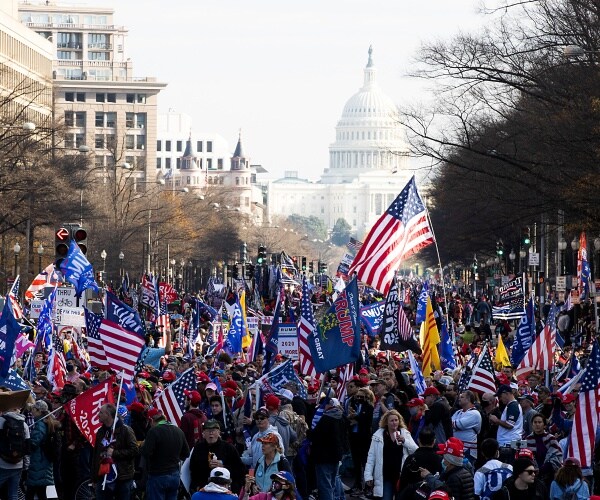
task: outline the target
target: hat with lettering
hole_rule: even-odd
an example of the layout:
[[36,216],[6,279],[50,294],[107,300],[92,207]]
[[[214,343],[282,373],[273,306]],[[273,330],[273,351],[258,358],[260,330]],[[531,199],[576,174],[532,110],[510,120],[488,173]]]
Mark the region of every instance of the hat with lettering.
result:
[[442,455],[445,460],[449,463],[456,466],[460,466],[463,464],[464,450],[464,446],[463,442],[459,439],[454,437],[450,437],[444,444],[438,444],[438,449],[437,454]]
[[217,385],[213,382],[206,384],[205,390],[208,390],[217,391]]
[[412,407],[423,406],[425,403],[423,399],[419,398],[413,398],[409,400],[407,404],[408,407]]
[[429,495],[429,500],[433,499],[440,500],[451,500],[450,494],[445,491],[441,490],[433,490]]

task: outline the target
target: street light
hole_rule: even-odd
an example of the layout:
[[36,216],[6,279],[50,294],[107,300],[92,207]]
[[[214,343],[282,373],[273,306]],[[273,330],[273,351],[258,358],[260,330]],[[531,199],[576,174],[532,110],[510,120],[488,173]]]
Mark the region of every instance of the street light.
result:
[[106,269],[105,265],[106,263],[107,253],[103,248],[100,255],[103,261],[103,274],[104,274]]
[[521,248],[519,252],[520,262],[520,273],[522,273],[524,268],[524,264],[523,260],[524,260],[527,254],[526,250],[523,248]]
[[579,242],[575,236],[571,242],[571,247],[573,251],[573,273],[575,273],[577,268],[577,252],[579,249]]
[[18,259],[21,248],[18,242],[16,242],[13,249],[14,251],[15,258],[14,269],[14,273],[15,279],[19,274],[20,272]]
[[42,267],[42,257],[44,252],[44,248],[41,242],[40,242],[38,247],[37,250],[39,261],[39,271],[37,272],[41,273]]
[[513,275],[515,271],[514,265],[514,262],[516,258],[516,255],[513,248],[509,254],[509,258],[511,262],[511,268]]
[[118,256],[120,264],[119,272],[119,276],[122,277],[123,275],[123,264],[124,254],[121,250]]
[[173,257],[170,261],[171,269],[170,269],[168,274],[169,274],[170,279],[169,283],[174,283],[174,281],[175,269],[176,261]]
[[561,271],[561,275],[565,275],[566,274],[566,270],[565,253],[567,247],[567,243],[563,236],[561,238],[558,243],[559,253],[560,251],[560,257],[561,261],[559,266]]

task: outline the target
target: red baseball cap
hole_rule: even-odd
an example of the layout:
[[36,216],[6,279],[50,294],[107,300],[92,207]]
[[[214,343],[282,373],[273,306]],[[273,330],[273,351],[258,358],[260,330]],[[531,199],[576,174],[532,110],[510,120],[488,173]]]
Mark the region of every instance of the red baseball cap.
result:
[[188,398],[189,398],[192,404],[196,405],[200,403],[202,398],[199,392],[194,390],[186,390],[188,389],[184,390],[184,395]]
[[574,395],[570,393],[562,396],[562,404],[568,404],[574,402],[576,399],[575,395]]
[[440,455],[446,455],[446,454],[461,458],[464,456],[464,446],[463,442],[459,439],[454,437],[450,437],[444,444],[438,444],[438,449],[437,454]]
[[264,402],[266,406],[269,410],[274,409],[278,409],[280,406],[281,401],[278,397],[272,394],[270,394],[264,398]]
[[424,397],[432,395],[440,395],[440,393],[438,389],[434,387],[428,387],[423,394]]
[[419,398],[412,398],[412,399],[408,401],[407,406],[410,407],[423,406],[425,403],[423,399]]
[[440,500],[451,500],[451,499],[450,495],[446,492],[442,490],[435,490],[430,493],[429,497],[429,500],[433,499]]

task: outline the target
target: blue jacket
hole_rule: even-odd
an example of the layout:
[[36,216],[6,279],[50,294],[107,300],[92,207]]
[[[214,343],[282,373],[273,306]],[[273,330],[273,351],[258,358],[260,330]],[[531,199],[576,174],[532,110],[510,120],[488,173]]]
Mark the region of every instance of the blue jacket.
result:
[[577,479],[573,484],[564,489],[555,481],[552,482],[550,490],[550,500],[563,500],[566,494],[573,492],[577,494],[576,498],[579,500],[585,500],[589,499],[590,495],[588,486],[586,482],[579,479]]
[[42,449],[42,445],[47,435],[47,425],[45,420],[37,420],[31,432],[31,449],[30,462],[28,471],[26,484],[29,486],[46,486],[54,484],[53,473],[53,463],[47,458]]

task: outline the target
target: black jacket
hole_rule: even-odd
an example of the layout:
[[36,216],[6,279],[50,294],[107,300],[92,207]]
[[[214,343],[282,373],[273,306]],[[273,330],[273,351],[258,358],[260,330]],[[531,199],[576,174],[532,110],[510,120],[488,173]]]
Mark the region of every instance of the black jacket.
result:
[[[522,492],[517,492],[516,488],[514,484],[515,479],[514,477],[510,477],[505,480],[501,489],[493,493],[492,500],[510,500],[516,496],[516,493],[520,493],[522,496]],[[534,483],[530,485],[527,491],[527,497],[531,500],[541,500],[549,498],[548,492],[544,484],[540,481],[536,479]]]
[[141,450],[142,454],[146,460],[147,471],[151,475],[163,475],[172,473],[179,470],[179,462],[184,460],[188,457],[190,452],[184,433],[176,426],[169,423],[161,423],[151,428],[148,432]]
[[410,485],[416,485],[422,481],[419,468],[425,468],[433,474],[442,472],[442,457],[436,453],[435,448],[425,447],[420,447],[412,454],[407,457],[403,466],[400,479],[400,487],[403,489]]
[[346,423],[341,408],[334,408],[325,412],[315,427],[310,433],[311,450],[310,452],[313,459],[316,464],[323,463],[338,463],[347,447]]
[[[113,450],[112,458],[117,468],[117,480],[128,480],[133,479],[135,470],[135,459],[139,454],[139,450],[134,432],[131,428],[118,419],[115,428]],[[97,431],[95,444],[93,452],[92,471],[92,476],[94,481],[100,481],[98,474],[101,461],[107,448],[103,443],[104,438],[109,439],[112,429],[103,426]]]
[[438,478],[432,475],[428,475],[426,478],[427,483],[433,490],[445,485],[450,490],[453,500],[476,500],[476,496],[474,492],[474,479],[472,473],[463,467],[455,467],[442,473]]
[[191,493],[195,492],[199,488],[203,487],[207,484],[210,475],[209,460],[209,453],[214,453],[217,459],[223,462],[223,466],[230,471],[231,479],[232,480],[231,491],[239,493],[244,481],[245,469],[240,457],[235,447],[219,438],[216,443],[210,445],[205,441],[196,443],[190,458],[191,484]]

